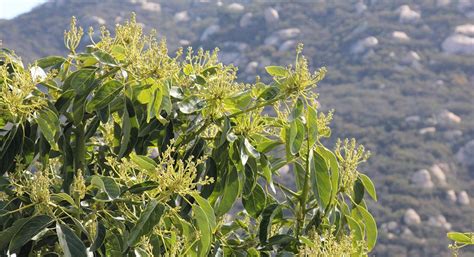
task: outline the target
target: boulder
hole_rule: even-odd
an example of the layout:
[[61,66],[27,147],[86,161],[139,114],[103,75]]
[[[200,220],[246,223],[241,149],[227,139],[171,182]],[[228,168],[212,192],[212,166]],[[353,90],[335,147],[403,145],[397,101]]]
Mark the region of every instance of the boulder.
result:
[[352,46],[351,51],[353,54],[357,54],[365,52],[368,50],[373,48],[378,45],[378,40],[376,37],[370,36],[368,37],[367,37],[358,41]]
[[393,31],[392,33],[392,37],[396,40],[400,42],[407,42],[411,39],[410,38],[405,32],[399,31]]
[[258,62],[254,61],[248,63],[245,69],[245,72],[249,74],[255,74],[257,71],[258,66]]
[[279,47],[278,51],[282,52],[286,52],[292,49],[296,48],[297,42],[298,41],[292,40],[288,40],[286,41],[282,44]]
[[460,34],[453,34],[447,38],[443,41],[442,46],[443,51],[449,54],[465,54],[467,55],[474,54],[474,37],[470,37],[466,35]]
[[253,14],[249,12],[250,13],[245,13],[241,18],[239,23],[241,28],[249,26],[251,23],[253,16]]
[[161,5],[158,3],[143,1],[141,1],[141,7],[142,9],[147,11],[154,12],[158,13],[161,12]]
[[189,15],[187,11],[183,11],[175,13],[174,17],[174,21],[177,22],[186,22],[190,20],[190,19]]
[[414,173],[411,178],[411,182],[416,186],[422,188],[428,189],[429,188],[433,188],[434,185],[431,179],[431,176],[428,170],[424,169],[423,169]]
[[454,203],[458,200],[457,199],[455,191],[451,189],[451,190],[446,191],[446,197],[448,200],[449,201],[453,203]]
[[227,6],[227,10],[233,13],[240,13],[244,11],[245,9],[244,5],[237,3],[232,3]]
[[438,164],[435,164],[430,167],[430,169],[431,175],[436,179],[439,185],[443,186],[447,185],[445,172],[443,170]]
[[278,22],[279,18],[279,14],[277,10],[271,7],[269,7],[264,10],[264,14],[265,20],[267,24],[272,24]]
[[201,35],[200,40],[203,41],[208,40],[208,39],[210,36],[215,34],[220,30],[220,26],[216,24],[213,24],[211,25],[205,29]]
[[296,28],[292,27],[294,28],[289,28],[280,30],[275,33],[276,37],[277,35],[279,39],[285,40],[289,39],[294,38],[300,34],[301,32],[299,28]]
[[405,211],[403,218],[404,223],[407,225],[416,225],[421,223],[421,219],[417,212],[413,209],[411,208]]
[[466,191],[460,191],[458,195],[458,199],[457,199],[459,204],[462,205],[469,205],[470,203],[470,199]]
[[465,25],[460,25],[455,28],[455,33],[461,34],[469,36],[474,36],[474,24],[463,24]]
[[407,5],[403,5],[398,8],[399,16],[399,22],[402,23],[417,23],[421,18],[421,14],[418,12],[413,10]]
[[466,166],[474,166],[474,157],[473,159],[474,153],[474,140],[472,140],[468,142],[462,147],[461,147],[459,151],[457,152],[456,157],[460,163],[461,163]]
[[433,216],[429,217],[428,221],[428,225],[436,227],[440,227],[446,229],[446,230],[450,230],[452,226],[451,224],[447,222],[446,218],[442,215],[435,215],[437,216]]
[[461,123],[462,119],[459,116],[448,110],[443,110],[439,113],[438,113],[436,117],[438,124],[439,125],[443,127],[447,127]]
[[421,58],[417,52],[411,51],[410,50],[401,60],[401,62],[406,65],[413,65],[417,63],[421,60]]
[[188,40],[183,39],[179,40],[180,47],[181,46],[187,46],[191,45],[191,42]]
[[423,135],[428,134],[434,134],[436,132],[436,128],[434,127],[427,127],[423,128],[419,130],[419,134]]

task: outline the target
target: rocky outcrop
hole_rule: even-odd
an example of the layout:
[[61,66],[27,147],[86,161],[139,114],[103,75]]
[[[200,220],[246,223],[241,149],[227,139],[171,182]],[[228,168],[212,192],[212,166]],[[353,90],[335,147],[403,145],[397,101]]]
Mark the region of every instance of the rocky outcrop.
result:
[[277,10],[271,7],[269,7],[264,10],[264,14],[265,20],[267,24],[271,24],[275,23],[279,21],[279,14]]
[[240,27],[245,28],[243,27],[248,27],[251,23],[253,16],[253,14],[249,12],[250,13],[245,13],[241,18],[239,23]]
[[459,116],[448,110],[442,110],[441,112],[436,115],[436,119],[439,126],[444,127],[448,127],[459,124],[462,120]]
[[403,222],[407,225],[416,225],[421,223],[421,219],[419,215],[414,209],[410,208],[405,211],[403,218]]
[[227,6],[227,10],[233,13],[240,13],[244,11],[245,9],[244,5],[237,3],[232,3]]
[[423,135],[430,134],[434,134],[436,132],[436,128],[434,127],[427,127],[423,128],[419,130],[419,134]]
[[466,191],[460,191],[458,195],[458,199],[457,199],[459,204],[462,205],[468,205],[470,204],[470,200],[469,196]]
[[393,39],[394,39],[399,42],[406,42],[410,41],[410,37],[404,32],[400,31],[393,31],[392,34]]
[[367,5],[363,3],[365,2],[359,1],[361,2],[357,2],[354,6],[354,8],[357,14],[359,15],[363,13],[367,10]]
[[301,33],[300,29],[296,28],[289,28],[285,29],[279,30],[273,33],[268,37],[264,40],[264,44],[267,45],[279,46],[281,42],[287,41],[296,37]]
[[245,72],[251,74],[255,74],[257,71],[258,66],[258,62],[254,61],[248,63],[245,69]]
[[417,23],[421,18],[421,14],[418,12],[411,9],[410,6],[407,5],[403,5],[398,8],[399,16],[399,22],[402,23]]
[[446,230],[450,230],[452,226],[446,219],[445,216],[441,215],[435,215],[437,216],[432,216],[428,218],[428,225],[436,227],[440,227],[446,229]]
[[469,36],[474,36],[474,24],[462,24],[464,25],[460,25],[455,28],[455,33],[461,34]]
[[448,185],[447,184],[445,172],[443,170],[438,164],[435,164],[431,166],[429,171],[430,171],[431,174],[435,179],[439,185],[444,186]]
[[468,142],[462,147],[461,147],[459,151],[457,152],[456,157],[460,163],[461,163],[466,166],[474,166],[474,157],[473,159],[474,153],[474,140],[472,140]]
[[379,42],[377,38],[372,36],[368,36],[370,37],[367,37],[358,41],[352,46],[351,51],[354,54],[358,54],[366,52],[368,50],[373,48],[378,45]]
[[457,200],[456,194],[454,190],[450,190],[446,191],[446,196],[447,200],[451,202],[451,203],[455,203]]
[[451,54],[474,54],[474,37],[470,37],[466,35],[460,34],[454,34],[445,39],[442,44],[442,48],[444,52]]
[[143,1],[141,1],[141,8],[148,11],[153,12],[157,12],[157,13],[161,12],[161,5],[158,3]]
[[411,182],[416,186],[421,188],[430,189],[428,188],[433,188],[434,185],[431,179],[431,176],[428,170],[424,169],[423,169],[414,173],[411,178]]
[[215,34],[220,30],[220,26],[216,24],[213,24],[211,25],[205,29],[201,35],[200,40],[203,41],[208,40],[208,39],[210,36]]
[[183,11],[175,13],[174,17],[174,21],[177,22],[186,22],[190,20],[190,19],[189,15],[187,11]]

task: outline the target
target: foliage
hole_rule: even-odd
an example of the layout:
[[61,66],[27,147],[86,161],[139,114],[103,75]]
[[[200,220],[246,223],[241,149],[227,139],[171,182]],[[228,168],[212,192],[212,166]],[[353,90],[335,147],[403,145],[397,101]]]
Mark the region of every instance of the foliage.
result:
[[[85,52],[75,52],[83,30],[76,27],[74,18],[70,30],[65,33],[65,41],[71,53],[66,57],[50,56],[38,60],[26,68],[13,53],[5,49],[1,51],[0,82],[0,154],[2,161],[0,168],[0,250],[1,254],[65,256],[174,256],[206,256],[210,255],[259,256],[298,254],[305,256],[363,256],[374,248],[377,237],[377,228],[374,219],[367,209],[365,191],[376,201],[377,196],[372,181],[358,170],[359,163],[366,161],[369,154],[353,140],[346,140],[333,151],[323,145],[323,140],[332,134],[328,126],[332,116],[319,111],[314,90],[327,71],[324,67],[312,73],[299,45],[295,65],[286,67],[268,66],[266,70],[273,79],[272,83],[266,84],[258,80],[252,85],[235,82],[237,68],[218,63],[217,52],[178,50],[175,57],[169,57],[165,41],[158,42],[153,35],[145,35],[133,17],[123,25],[117,25],[114,35],[102,28],[100,41],[89,46]],[[295,186],[287,187],[274,181],[283,165],[292,165],[295,179]],[[234,205],[241,201],[244,211]]]
[[452,249],[453,256],[457,257],[459,249],[460,249],[466,246],[474,245],[474,233],[449,232],[447,235],[448,238],[454,242],[454,243],[449,246],[450,249]]

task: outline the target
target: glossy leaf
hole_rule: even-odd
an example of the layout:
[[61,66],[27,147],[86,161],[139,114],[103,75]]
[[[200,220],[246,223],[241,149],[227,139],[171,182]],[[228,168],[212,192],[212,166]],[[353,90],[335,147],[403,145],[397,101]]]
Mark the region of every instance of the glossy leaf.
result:
[[106,106],[115,99],[116,96],[120,93],[123,86],[119,81],[115,80],[112,80],[105,83],[99,87],[97,91],[92,98],[87,104],[86,107],[86,111],[90,113],[90,112],[104,108]]
[[61,248],[65,257],[88,257],[87,250],[84,244],[78,236],[66,225],[57,223],[56,226],[56,232],[58,236],[58,240]]
[[376,201],[377,201],[377,196],[376,192],[375,187],[372,181],[369,177],[364,174],[359,173],[359,175],[358,176],[364,186],[365,189],[372,198]]
[[52,218],[46,215],[37,215],[39,216],[34,216],[25,222],[17,232],[12,236],[9,247],[9,252],[14,252],[20,248],[29,241],[36,235],[51,224],[53,220]]
[[127,240],[127,245],[130,247],[135,246],[139,241],[142,236],[147,235],[151,232],[156,225],[160,222],[161,217],[164,213],[165,207],[157,202],[156,200],[151,200],[141,214],[138,220],[134,225],[130,231]]
[[266,69],[264,70],[268,71],[266,72],[272,76],[277,77],[284,77],[288,75],[288,70],[287,72],[286,68],[279,66],[268,66],[264,68]]

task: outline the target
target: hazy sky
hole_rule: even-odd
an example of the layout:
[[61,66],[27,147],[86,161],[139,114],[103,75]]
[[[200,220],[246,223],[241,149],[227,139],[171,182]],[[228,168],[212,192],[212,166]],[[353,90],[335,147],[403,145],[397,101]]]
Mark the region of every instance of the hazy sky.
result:
[[10,19],[15,17],[16,16],[29,11],[34,7],[38,5],[47,1],[48,0],[0,0],[0,18],[5,19]]

